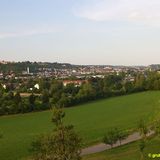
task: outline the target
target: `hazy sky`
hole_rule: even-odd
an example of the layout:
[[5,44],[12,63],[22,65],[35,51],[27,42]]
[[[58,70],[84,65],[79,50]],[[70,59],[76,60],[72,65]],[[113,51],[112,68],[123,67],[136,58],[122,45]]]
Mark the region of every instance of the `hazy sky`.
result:
[[136,65],[140,64],[144,65],[156,63],[160,63],[160,0],[0,0],[0,60],[6,60],[23,61],[27,60],[34,61],[67,62],[75,64],[91,64]]

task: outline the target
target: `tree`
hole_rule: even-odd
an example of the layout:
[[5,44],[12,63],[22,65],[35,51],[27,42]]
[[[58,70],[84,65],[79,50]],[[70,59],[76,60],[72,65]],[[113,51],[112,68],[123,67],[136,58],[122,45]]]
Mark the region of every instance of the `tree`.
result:
[[115,144],[118,140],[121,146],[122,139],[123,141],[128,135],[129,134],[125,131],[121,130],[117,128],[111,128],[104,137],[103,142],[107,144],[111,145],[112,148],[113,144]]
[[144,149],[146,146],[147,133],[149,132],[146,122],[142,119],[139,121],[138,129],[139,128],[140,135],[142,136],[142,140],[140,142],[139,147],[141,154],[141,158],[139,159],[143,160],[144,158],[144,154],[143,153]]
[[60,100],[58,102],[59,106],[62,107],[68,107],[70,102],[70,98],[68,97],[64,94],[62,94]]
[[132,82],[125,82],[124,87],[124,88],[127,94],[128,93],[132,93],[134,89],[134,86]]
[[19,104],[22,100],[22,99],[19,92],[17,92],[14,97],[14,100],[16,104]]
[[51,86],[50,92],[51,98],[51,102],[53,105],[57,105],[57,104],[61,97],[61,95],[63,92],[63,83],[62,82],[57,80],[53,80]]
[[138,128],[141,136],[142,136],[142,138],[146,140],[147,136],[147,134],[149,131],[147,127],[146,123],[142,118],[139,122]]
[[6,100],[13,100],[14,98],[14,93],[12,91],[8,91],[10,92],[6,95]]
[[103,141],[105,144],[109,144],[111,147],[112,149],[113,145],[114,144],[118,141],[117,130],[116,128],[112,128],[109,130],[108,131],[105,136],[104,135]]
[[63,83],[62,82],[57,80],[53,80],[53,82],[52,82],[50,91],[51,95],[53,95],[58,92],[62,92],[63,88]]
[[29,97],[29,99],[30,111],[33,111],[36,98],[34,94],[32,93]]
[[67,95],[68,94],[72,96],[75,96],[78,92],[79,91],[79,87],[77,86],[76,88],[75,85],[71,83],[72,84],[68,84],[64,87],[64,91]]
[[42,93],[42,103],[44,104],[49,103],[49,94],[48,90],[44,90]]
[[154,122],[153,127],[153,129],[158,137],[160,137],[160,120],[158,119]]
[[71,125],[64,125],[63,120],[63,119],[65,116],[65,114],[62,109],[58,108],[54,108],[53,112],[53,116],[52,121],[55,125],[55,128],[51,134],[47,135],[43,135],[33,142],[32,147],[32,151],[34,151],[34,160],[79,160],[82,158],[80,157],[81,149],[80,151],[81,145],[81,140],[74,130],[74,127]]
[[48,79],[40,79],[39,81],[40,91],[42,91],[46,89],[49,90],[50,88],[50,83]]
[[96,98],[96,91],[91,84],[87,83],[86,83],[84,84],[83,84],[77,95],[78,98],[83,102],[87,100],[91,100]]
[[126,139],[128,136],[128,132],[121,130],[117,129],[117,138],[121,146],[121,144],[122,140]]
[[120,76],[113,74],[115,75],[109,75],[105,77],[103,81],[104,83],[104,89],[103,89],[105,94],[106,92],[108,95],[108,93],[113,91],[116,90],[114,91],[119,90],[122,88],[122,76]]
[[156,90],[160,90],[160,80],[155,80],[153,84],[153,89]]
[[144,158],[144,149],[146,145],[146,142],[143,138],[140,142],[139,147],[141,153],[141,157],[140,160],[143,160]]
[[146,86],[145,82],[146,83],[144,75],[139,74],[136,76],[135,83],[135,90],[140,91],[146,90],[145,89],[145,84]]

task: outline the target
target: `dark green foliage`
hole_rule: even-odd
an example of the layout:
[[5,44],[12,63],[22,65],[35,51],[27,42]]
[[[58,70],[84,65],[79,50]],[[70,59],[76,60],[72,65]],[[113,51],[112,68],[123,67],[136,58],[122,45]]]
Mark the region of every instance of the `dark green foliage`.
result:
[[65,117],[65,113],[64,112],[61,108],[57,109],[55,106],[53,109],[53,113],[52,122],[57,126],[61,126],[59,125],[63,124],[63,118]]
[[29,107],[30,105],[29,110],[32,111],[34,110],[34,108],[36,98],[34,94],[31,94],[29,97]]
[[141,140],[139,146],[140,151],[143,152],[143,151],[145,147],[145,141],[143,140]]
[[47,104],[45,103],[49,103],[49,94],[48,90],[44,90],[42,93],[42,103]]
[[118,140],[121,146],[121,141],[125,139],[128,135],[129,134],[125,131],[121,130],[117,128],[112,128],[110,129],[109,129],[105,136],[104,135],[103,141],[106,145],[107,144],[111,145],[112,148],[113,144],[115,144]]
[[142,139],[140,142],[139,147],[139,151],[140,149],[141,155],[140,160],[143,160],[144,158],[144,153],[143,153],[146,146],[146,140]]
[[[69,84],[66,86],[63,85],[63,80],[60,80],[48,78],[43,78],[13,79],[15,78],[0,80],[0,115],[9,114],[22,113],[34,111],[43,110],[49,109],[51,105],[58,105],[62,107],[69,107],[73,106],[90,101],[105,98],[124,95],[133,93],[138,92],[152,90],[160,90],[160,75],[156,72],[145,72],[144,74],[128,71],[128,73],[122,73],[118,75],[114,74],[110,75],[106,75],[105,78],[91,78],[87,79],[82,85],[78,86],[73,83]],[[20,97],[20,93],[24,93],[23,92],[32,94],[28,97]],[[31,65],[38,65],[35,63],[27,62],[24,64]],[[37,84],[41,87],[39,89],[35,88],[35,84]],[[4,83],[7,87],[6,89],[2,88]],[[132,80],[125,78],[132,76]],[[34,96],[37,92],[39,95]],[[76,80],[75,76],[73,79]]]
[[22,99],[19,92],[17,92],[14,97],[14,100],[16,104],[17,104],[21,103]]
[[154,130],[156,135],[159,137],[160,137],[160,120],[158,119],[154,121],[152,128],[152,130]]
[[66,94],[62,94],[60,100],[58,101],[58,105],[61,107],[68,107],[70,104],[70,97],[66,97],[68,96]]
[[[99,143],[99,142],[110,128],[112,122],[112,126],[117,126],[121,129],[126,130],[137,130],[137,121],[142,117],[144,117],[147,124],[150,124],[151,118],[155,118],[157,111],[159,111],[159,103],[156,103],[159,101],[160,93],[159,91],[150,91],[148,92],[139,93],[126,96],[112,98],[93,102],[80,105],[74,108],[70,108],[64,109],[67,116],[65,118],[65,124],[74,124],[76,129],[80,135],[84,139],[83,143],[88,146],[96,142]],[[53,126],[50,119],[52,117],[52,113],[49,111],[44,112],[39,112],[26,114],[22,115],[6,116],[0,117],[0,129],[3,134],[4,138],[0,141],[0,159],[7,160],[12,160],[23,159],[21,158],[29,156],[28,149],[35,136],[44,133],[51,133]],[[151,148],[148,143],[146,147],[150,147],[150,149],[145,152],[146,154],[151,153],[159,153],[159,149],[156,145],[160,146],[160,143],[155,143]],[[136,144],[136,147],[133,149],[138,151],[137,156],[132,160],[138,160],[139,152],[139,144]],[[125,154],[122,149],[122,153],[124,153],[124,157],[122,155],[122,160],[124,160],[126,155],[128,155],[128,160],[130,160],[130,152],[125,152]],[[158,150],[151,150],[155,145]],[[100,160],[100,158],[95,158],[95,160]],[[111,157],[107,157],[107,159],[112,159]],[[11,152],[13,154],[7,154]],[[117,160],[116,155],[115,158]]]
[[43,78],[45,79],[40,79],[38,82],[38,83],[40,86],[40,91],[47,90],[49,90],[51,85],[50,81],[51,80],[47,79]]
[[147,134],[149,131],[148,127],[144,119],[142,119],[139,121],[138,128],[140,133],[143,139],[146,139],[147,135]]
[[67,84],[65,88],[64,86],[64,93],[66,93],[66,94],[75,96],[78,92],[79,91],[79,87],[75,87],[75,85],[73,84]]
[[140,142],[139,147],[141,154],[141,160],[145,159],[144,158],[144,154],[143,153],[144,149],[146,146],[147,134],[149,131],[148,127],[144,119],[141,119],[139,122],[138,128],[142,137],[141,141]]
[[117,135],[117,131],[116,130],[118,129],[115,128],[113,128],[109,130],[108,131],[105,136],[104,135],[103,141],[105,144],[109,144],[112,148],[113,144],[115,144],[116,143],[118,139]]
[[33,105],[34,105],[35,101],[36,98],[34,94],[31,94],[29,97],[29,103]]
[[47,135],[43,135],[41,136],[33,142],[32,146],[32,150],[34,153],[34,158],[32,159],[39,160],[79,160],[81,159],[80,154],[81,140],[77,134],[76,134],[72,125],[69,125],[65,126],[62,119],[64,118],[65,114],[62,109],[54,108],[53,112],[53,116],[52,121],[55,125],[56,127],[51,134]]
[[121,144],[122,140],[126,139],[128,136],[129,135],[128,132],[123,130],[117,129],[117,138],[121,146]]

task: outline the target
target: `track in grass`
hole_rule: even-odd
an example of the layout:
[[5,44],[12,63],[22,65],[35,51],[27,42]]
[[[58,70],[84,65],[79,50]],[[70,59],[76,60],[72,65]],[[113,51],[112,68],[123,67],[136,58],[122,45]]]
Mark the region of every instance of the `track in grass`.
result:
[[[147,92],[135,94],[102,100],[97,101],[89,103],[75,107],[66,109],[66,123],[73,124],[83,139],[85,144],[90,144],[93,142],[101,140],[107,129],[114,126],[119,127],[126,129],[133,129],[137,127],[137,124],[140,118],[144,117],[149,122],[156,116],[160,113],[160,92],[154,92]],[[22,115],[8,116],[0,118],[0,128],[2,131],[4,136],[0,141],[0,160],[15,160],[19,158],[24,157],[29,155],[29,150],[31,142],[35,136],[42,133],[46,133],[52,131],[53,127],[51,120],[52,115],[51,111],[47,111],[43,112],[33,113]]]

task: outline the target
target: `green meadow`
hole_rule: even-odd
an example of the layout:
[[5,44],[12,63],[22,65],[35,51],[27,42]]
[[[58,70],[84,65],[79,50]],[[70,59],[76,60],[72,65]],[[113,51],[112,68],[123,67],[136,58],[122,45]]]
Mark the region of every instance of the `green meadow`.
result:
[[[138,122],[141,118],[145,118],[149,124],[155,117],[159,116],[160,110],[160,91],[149,91],[151,92],[146,92],[124,96],[95,101],[74,107],[65,109],[66,115],[65,122],[68,124],[74,124],[75,128],[82,138],[83,138],[84,146],[92,144],[101,140],[108,128],[115,126],[123,129],[132,130],[136,129]],[[29,149],[30,149],[30,145],[35,136],[43,133],[47,133],[52,131],[54,127],[51,122],[52,112],[50,111],[44,111],[46,112],[41,112],[17,115],[0,117],[0,129],[3,134],[3,138],[0,141],[0,160],[17,160],[26,157],[30,154]]]
[[[141,154],[139,149],[139,145],[140,141],[136,142],[126,145],[110,150],[95,154],[89,155],[83,158],[82,160],[140,160],[141,156]],[[159,151],[160,145],[160,138],[156,137],[147,140],[145,149],[144,150],[144,159],[147,160],[155,159],[159,160],[160,159],[156,157],[154,158],[149,157],[149,154],[154,157],[155,156],[159,156],[160,154],[160,149]]]

